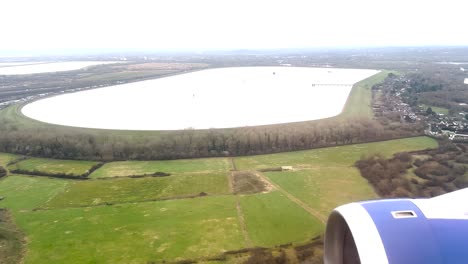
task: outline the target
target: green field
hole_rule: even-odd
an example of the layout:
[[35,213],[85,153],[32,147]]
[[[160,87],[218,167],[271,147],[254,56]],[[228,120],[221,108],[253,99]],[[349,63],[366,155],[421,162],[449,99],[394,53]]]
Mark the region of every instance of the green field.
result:
[[326,166],[330,167],[337,166],[351,166],[364,155],[379,153],[387,157],[397,152],[418,150],[437,147],[437,143],[434,139],[427,137],[417,137],[415,138],[409,138],[371,143],[341,146],[326,148],[275,154],[252,156],[240,157],[235,159],[237,168],[241,170],[260,169],[284,166],[292,166],[300,168],[311,168],[319,166],[322,167]]
[[270,172],[265,174],[269,179],[280,186],[286,191],[290,193],[316,210],[325,217],[335,208],[340,205],[353,201],[357,201],[377,198],[372,188],[360,174],[356,168],[343,166],[345,167],[320,167],[292,172]]
[[[338,205],[359,200],[371,199],[377,197],[372,189],[353,166],[354,162],[363,156],[378,152],[390,157],[394,152],[434,148],[438,143],[426,136],[381,142],[276,154],[233,158],[239,170],[249,172],[259,169],[290,165],[294,167],[294,171],[260,173],[272,186],[270,192],[245,195],[232,195],[228,177],[231,164],[229,159],[210,159],[145,162],[114,162],[102,167],[101,177],[115,176],[115,172],[126,171],[121,176],[155,170],[174,173],[168,177],[115,178],[83,180],[57,179],[19,175],[10,175],[0,181],[0,196],[5,197],[0,202],[0,206],[12,210],[15,222],[26,235],[28,243],[25,263],[144,263],[193,259],[203,259],[216,256],[227,250],[236,250],[254,246],[273,247],[277,245],[291,243],[304,243],[324,231],[323,219]],[[41,159],[30,159],[34,161],[43,161],[48,166],[65,162],[65,167],[72,167],[68,161]],[[189,196],[197,196],[202,191],[209,196],[193,198],[183,198]],[[41,167],[40,163],[33,168]]]
[[45,205],[47,208],[88,206],[112,203],[120,203],[144,201],[148,201],[169,198],[180,198],[190,196],[196,196],[203,192],[209,195],[214,195],[229,194],[228,181],[226,173],[214,173],[212,174],[201,174],[170,176],[166,177],[128,178],[120,178],[109,180],[101,180],[73,181],[67,186],[66,190],[53,198]]
[[29,244],[25,263],[149,263],[153,261],[159,263],[165,260],[190,259],[215,255],[227,250],[231,250],[244,247],[244,242],[238,224],[233,196],[177,200],[100,207],[61,209],[57,210],[18,213],[17,222],[22,229],[28,234]]
[[242,196],[240,200],[246,223],[246,227],[250,238],[255,246],[262,246],[269,247],[280,244],[285,244],[293,241],[298,242],[307,241],[323,232],[323,226],[321,222],[277,191],[271,193]]
[[13,161],[20,157],[19,156],[7,153],[0,153],[0,166],[6,167],[6,166],[8,163]]
[[16,210],[29,210],[40,207],[50,199],[59,193],[64,191],[66,187],[71,181],[59,179],[53,179],[42,177],[11,175],[10,175],[0,182],[0,196],[4,196],[4,200],[0,201],[0,207]]
[[20,170],[30,172],[40,172],[48,174],[65,174],[70,175],[79,176],[86,173],[90,170],[92,166],[98,164],[98,162],[87,161],[65,160],[46,159],[38,158],[31,158],[19,162],[12,165],[7,168],[10,170]]
[[113,162],[107,163],[102,167],[91,174],[90,178],[116,177],[125,176],[151,174],[156,172],[175,173],[196,173],[219,172],[224,172],[230,169],[231,164],[227,158],[206,158],[208,159],[184,160],[152,161],[133,161]]
[[[66,192],[68,184],[73,184],[73,180],[54,179],[12,175],[0,182],[0,194],[6,198],[0,202],[0,207],[12,208],[17,225],[26,233],[29,241],[26,263],[145,263],[151,261],[160,261],[164,259],[193,258],[220,254],[223,250],[242,249],[245,245],[239,229],[234,200],[234,196],[223,196],[153,202],[123,204],[112,206],[106,206],[33,211],[32,209],[42,207],[57,194]],[[105,185],[108,181],[97,181]]]

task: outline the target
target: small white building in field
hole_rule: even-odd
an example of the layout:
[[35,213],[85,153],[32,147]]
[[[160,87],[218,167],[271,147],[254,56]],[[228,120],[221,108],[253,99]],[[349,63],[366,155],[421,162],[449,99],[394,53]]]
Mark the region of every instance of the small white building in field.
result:
[[281,170],[284,171],[292,171],[293,169],[293,167],[291,166],[281,166]]

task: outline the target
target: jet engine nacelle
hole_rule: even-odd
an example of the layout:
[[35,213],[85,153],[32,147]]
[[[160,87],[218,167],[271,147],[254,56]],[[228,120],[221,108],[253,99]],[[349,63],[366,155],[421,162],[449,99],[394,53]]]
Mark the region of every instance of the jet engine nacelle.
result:
[[429,199],[398,199],[369,201],[349,204],[338,207],[330,215],[327,224],[324,245],[324,264],[353,264],[357,263],[368,264],[449,264],[468,264],[468,188]]

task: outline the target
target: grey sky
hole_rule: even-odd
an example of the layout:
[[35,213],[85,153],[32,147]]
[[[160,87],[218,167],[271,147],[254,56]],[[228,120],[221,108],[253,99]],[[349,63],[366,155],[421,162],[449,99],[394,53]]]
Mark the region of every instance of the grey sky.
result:
[[337,0],[315,1],[289,0],[285,1],[241,0],[230,1],[218,0],[168,0],[164,1],[122,0],[109,1],[105,0],[2,0],[0,4],[0,20],[1,30],[0,53],[9,50],[24,51],[80,49],[139,49],[166,50],[189,49],[193,50],[220,49],[300,48],[314,47],[440,45],[468,45],[467,22],[468,1],[458,0],[394,0],[390,1],[374,0]]

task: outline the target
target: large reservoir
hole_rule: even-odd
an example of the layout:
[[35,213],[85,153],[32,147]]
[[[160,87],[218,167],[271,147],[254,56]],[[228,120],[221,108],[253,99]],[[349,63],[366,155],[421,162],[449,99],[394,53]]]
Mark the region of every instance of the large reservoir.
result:
[[132,130],[174,130],[191,128],[198,129],[253,126],[313,120],[336,116],[341,112],[351,90],[353,84],[379,72],[375,70],[325,68],[279,67],[238,67],[236,68],[222,68],[205,70],[157,79],[113,86],[51,97],[33,102],[23,107],[22,112],[28,117],[49,123],[68,126],[109,129]]

